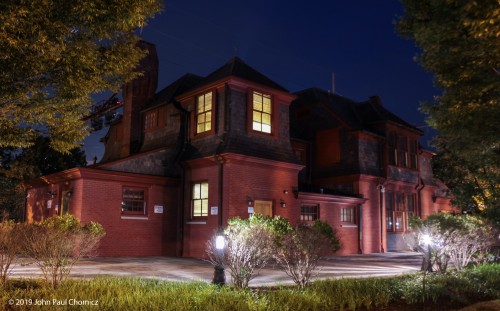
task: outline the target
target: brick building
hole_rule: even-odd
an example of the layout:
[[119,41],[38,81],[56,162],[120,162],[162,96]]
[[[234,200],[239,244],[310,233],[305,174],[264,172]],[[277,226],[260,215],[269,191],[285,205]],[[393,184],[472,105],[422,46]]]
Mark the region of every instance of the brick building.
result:
[[426,216],[432,213],[450,209],[449,201],[442,193],[443,185],[433,178],[430,163],[433,154],[420,148],[418,140],[423,133],[385,109],[379,98],[373,97],[365,102],[357,102],[314,88],[292,93],[246,64],[236,57],[204,78],[188,73],[156,94],[158,62],[154,45],[143,43],[150,52],[141,64],[145,74],[123,87],[124,115],[113,123],[103,140],[106,149],[102,161],[90,167],[70,169],[31,181],[25,210],[27,221],[37,221],[57,214],[72,213],[85,222],[92,220],[102,223],[107,233],[99,249],[100,256],[171,256],[204,257],[205,243],[219,227],[235,216],[246,218],[252,213],[284,216],[293,223],[311,222],[317,219],[328,221],[338,232],[343,246],[339,254],[383,252],[405,248],[400,235],[408,229],[408,215]]

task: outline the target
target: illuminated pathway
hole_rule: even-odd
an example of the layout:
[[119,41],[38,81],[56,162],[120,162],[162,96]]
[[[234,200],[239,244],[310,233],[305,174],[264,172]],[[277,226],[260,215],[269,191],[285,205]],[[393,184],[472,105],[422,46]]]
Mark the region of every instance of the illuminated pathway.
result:
[[[213,275],[213,266],[208,262],[196,259],[164,257],[124,257],[119,258],[103,258],[85,259],[74,266],[70,276],[76,278],[86,278],[105,275],[122,276],[129,276],[177,281],[188,281],[197,280],[211,282]],[[337,256],[321,259],[319,273],[314,279],[321,278],[356,277],[384,276],[397,275],[414,272],[420,269],[422,257],[417,253],[406,252],[402,253],[392,253],[359,255]],[[293,283],[285,273],[272,267],[268,267],[259,271],[257,276],[250,282],[250,286],[287,284]],[[17,264],[11,273],[10,277],[43,277],[37,266],[33,264],[25,265]],[[230,273],[226,271],[227,280],[230,281]]]

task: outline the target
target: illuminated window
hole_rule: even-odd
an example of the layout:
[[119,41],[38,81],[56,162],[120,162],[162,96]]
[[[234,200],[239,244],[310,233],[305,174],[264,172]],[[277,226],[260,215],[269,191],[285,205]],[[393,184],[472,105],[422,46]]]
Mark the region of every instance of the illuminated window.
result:
[[350,207],[346,208],[341,208],[341,222],[346,223],[356,224],[355,217],[355,211],[353,207]]
[[319,219],[319,205],[302,205],[301,208],[300,220],[303,221],[315,221]]
[[122,192],[122,214],[146,215],[146,209],[145,190],[138,189],[124,188]]
[[208,216],[208,185],[207,181],[202,183],[197,183],[193,184],[192,201],[192,216],[197,217]]
[[253,117],[252,128],[253,130],[265,133],[271,133],[271,125],[272,127],[271,118],[272,114],[271,105],[271,99],[270,95],[264,94],[257,92],[253,92]]
[[386,192],[386,227],[387,231],[396,232],[400,232],[408,230],[408,223],[409,225],[408,217],[416,215],[416,199],[415,194],[396,193],[390,192]]
[[405,195],[401,193],[396,193],[396,209],[394,214],[395,216],[395,221],[394,228],[396,231],[400,231],[404,230],[405,218]]
[[212,129],[212,91],[204,94],[197,97],[196,110],[196,132],[197,134],[209,131]]
[[386,192],[386,230],[391,231],[395,230],[394,229],[394,200],[393,193],[391,192]]

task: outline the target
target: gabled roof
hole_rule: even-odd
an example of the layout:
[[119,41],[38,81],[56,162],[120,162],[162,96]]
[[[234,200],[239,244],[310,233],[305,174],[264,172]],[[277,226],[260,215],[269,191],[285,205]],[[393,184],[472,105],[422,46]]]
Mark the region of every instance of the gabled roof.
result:
[[190,90],[191,89],[200,82],[203,78],[199,76],[194,74],[189,73],[184,75],[157,93],[156,92],[154,99],[142,109],[145,110],[155,107],[164,103],[169,102],[176,96]]
[[369,101],[361,102],[357,102],[336,94],[317,88],[310,88],[295,93],[298,97],[297,101],[305,103],[321,103],[326,106],[335,117],[347,125],[352,129],[357,130],[366,130],[378,135],[383,134],[377,129],[373,125],[377,123],[389,121],[417,132],[422,133],[422,131],[408,123],[385,108],[384,107],[377,96],[373,96]]
[[424,134],[421,130],[410,124],[393,113],[385,108],[378,97],[374,96],[368,101],[359,103],[356,104],[356,111],[358,115],[362,118],[365,124],[372,124],[386,121],[390,121],[397,124],[418,132]]
[[286,88],[273,81],[264,75],[248,65],[241,59],[239,57],[235,57],[227,62],[226,64],[212,72],[200,81],[196,88],[227,78],[231,76],[237,77],[252,82],[273,88],[285,92],[289,92]]
[[331,93],[321,89],[313,87],[294,93],[298,96],[299,100],[310,103],[322,103],[338,118],[340,122],[345,123],[352,129],[362,129],[361,121],[353,109],[356,103],[353,101],[340,95]]

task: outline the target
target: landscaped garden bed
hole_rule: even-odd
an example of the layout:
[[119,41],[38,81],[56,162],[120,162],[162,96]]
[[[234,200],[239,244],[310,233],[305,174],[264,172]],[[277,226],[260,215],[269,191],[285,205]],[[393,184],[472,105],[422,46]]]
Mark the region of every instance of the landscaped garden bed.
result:
[[45,309],[120,310],[269,310],[433,310],[447,310],[458,309],[480,301],[500,299],[500,264],[487,264],[465,269],[458,273],[430,274],[426,276],[425,293],[423,285],[423,274],[419,273],[389,278],[341,279],[319,280],[312,282],[303,289],[295,286],[248,288],[242,289],[226,286],[218,286],[197,282],[184,283],[163,281],[151,279],[106,277],[82,280],[68,279],[55,288],[41,280],[10,279],[0,292],[0,308],[6,310],[43,310],[43,306],[51,306]]

